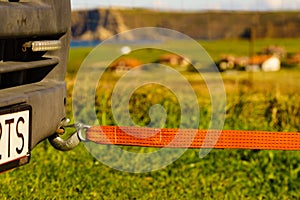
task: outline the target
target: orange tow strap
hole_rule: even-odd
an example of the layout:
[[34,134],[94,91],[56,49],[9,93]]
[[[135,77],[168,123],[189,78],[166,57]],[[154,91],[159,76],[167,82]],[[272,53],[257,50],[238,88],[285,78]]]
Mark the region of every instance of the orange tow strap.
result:
[[300,133],[296,132],[279,132],[257,131],[229,130],[220,130],[222,131],[213,130],[176,129],[168,128],[157,129],[153,128],[133,127],[105,126],[95,126],[88,129],[86,133],[86,139],[100,144],[106,144],[130,146],[157,147],[162,148],[162,147],[173,148],[206,148],[229,149],[253,149],[276,150],[300,150]]

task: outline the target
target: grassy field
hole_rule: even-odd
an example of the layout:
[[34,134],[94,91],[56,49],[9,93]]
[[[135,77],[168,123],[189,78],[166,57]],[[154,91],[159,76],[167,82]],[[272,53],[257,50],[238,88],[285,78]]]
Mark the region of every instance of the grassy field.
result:
[[[180,158],[170,165],[160,170],[146,173],[127,173],[110,168],[93,158],[82,144],[69,152],[59,152],[53,149],[47,140],[37,146],[32,152],[32,158],[29,164],[0,175],[0,182],[1,188],[0,199],[296,199],[300,198],[300,168],[299,164],[300,152],[296,151],[262,151],[240,150],[212,150],[205,158],[199,159],[199,150],[188,150]],[[255,72],[249,84],[249,72],[226,72],[221,75],[225,85],[227,96],[225,129],[287,131],[298,131],[300,127],[300,95],[299,90],[300,70],[297,66],[276,72]],[[144,125],[148,123],[147,108],[156,103],[162,103],[170,115],[167,121],[166,127],[176,127],[179,114],[176,108],[177,104],[172,95],[159,89],[152,89],[152,94],[148,89],[137,91],[131,99],[131,106],[132,116],[139,125]],[[221,52],[240,55],[242,50],[247,54],[247,41],[212,41],[201,43],[215,60]],[[72,88],[74,81],[74,76],[82,61],[91,49],[86,47],[78,49],[71,49],[67,75],[68,89],[68,101],[67,114],[70,118],[72,113],[71,104]],[[193,73],[186,74],[196,91],[200,106],[201,121],[198,128],[207,128],[211,111],[207,93],[201,93],[200,90],[205,89],[205,82],[195,77]],[[97,111],[101,124],[115,124],[108,105],[111,97],[109,90],[102,90],[100,85],[96,102],[99,107]],[[283,45],[290,52],[297,52],[299,40],[262,40],[257,43],[257,51],[270,43]],[[144,148],[135,148],[134,151],[145,152],[153,150]],[[161,98],[152,98],[156,91]],[[142,54],[138,56],[143,58]]]

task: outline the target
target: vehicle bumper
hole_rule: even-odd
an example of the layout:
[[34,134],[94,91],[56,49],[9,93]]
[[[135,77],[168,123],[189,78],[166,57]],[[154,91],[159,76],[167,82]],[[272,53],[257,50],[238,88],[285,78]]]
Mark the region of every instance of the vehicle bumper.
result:
[[65,82],[63,81],[45,80],[47,81],[43,81],[31,84],[1,90],[0,97],[0,108],[6,108],[12,106],[24,104],[30,105],[32,108],[32,129],[31,142],[30,149],[34,148],[39,142],[45,139],[54,134],[58,127],[61,121],[65,116],[66,90]]

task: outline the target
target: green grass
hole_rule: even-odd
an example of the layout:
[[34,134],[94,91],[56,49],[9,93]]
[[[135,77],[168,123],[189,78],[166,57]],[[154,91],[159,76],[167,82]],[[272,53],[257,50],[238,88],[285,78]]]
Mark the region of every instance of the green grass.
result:
[[[157,171],[138,174],[123,172],[110,168],[92,157],[82,144],[69,152],[60,152],[53,149],[47,140],[37,146],[32,152],[32,158],[29,164],[0,175],[0,182],[1,188],[0,199],[296,199],[300,197],[300,169],[299,165],[300,151],[262,151],[240,150],[212,150],[205,158],[199,159],[199,150],[188,150],[176,161],[170,165]],[[253,74],[253,84],[249,84],[249,74],[245,72],[227,73],[222,74],[226,89],[227,97],[225,129],[263,130],[280,131],[298,131],[300,127],[300,100],[299,85],[300,71],[297,67],[270,73],[258,72]],[[156,103],[162,103],[170,113],[166,127],[176,127],[179,113],[176,109],[176,102],[172,94],[158,88],[154,89],[145,88],[137,91],[131,99],[132,104],[130,108],[132,116],[137,123],[144,125],[148,123],[147,108]],[[207,128],[211,111],[210,104],[204,81],[190,73],[185,74],[197,90],[201,113],[201,119],[200,128]],[[103,91],[97,95],[96,103],[99,107],[97,111],[100,123],[105,124],[115,124],[109,108],[110,91],[111,83],[109,78],[104,82],[108,85],[99,85],[98,91]],[[71,116],[71,96],[74,74],[90,49],[71,49],[67,75],[68,87],[68,116]],[[239,43],[246,44],[246,42],[214,41],[203,44],[215,58],[219,53],[225,51],[225,46],[232,45],[232,53],[239,54],[242,48]],[[287,50],[296,51],[297,45],[287,40]],[[145,152],[156,149],[135,148],[134,151]],[[147,59],[147,56],[139,52],[139,57]],[[160,91],[159,95],[154,96],[156,91]],[[275,40],[271,42],[280,42],[283,40]],[[108,90],[101,90],[101,86]],[[265,44],[270,42],[266,39]]]

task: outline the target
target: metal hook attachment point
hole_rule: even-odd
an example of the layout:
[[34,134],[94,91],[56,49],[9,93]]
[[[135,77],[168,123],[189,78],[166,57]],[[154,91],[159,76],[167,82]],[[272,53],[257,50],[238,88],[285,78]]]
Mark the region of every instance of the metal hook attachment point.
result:
[[48,139],[51,144],[55,149],[63,151],[67,151],[71,150],[77,146],[81,141],[86,141],[85,137],[83,136],[87,129],[91,127],[81,123],[69,124],[68,125],[69,121],[70,120],[66,119],[62,121],[59,130],[61,129],[64,130],[64,128],[75,128],[75,132],[67,139],[62,139],[59,135],[59,133],[56,133],[48,138]]
[[78,136],[80,140],[84,142],[85,141],[87,141],[86,136],[85,137],[86,132],[90,127],[90,126],[82,124],[78,124],[78,130],[77,128],[78,132]]

